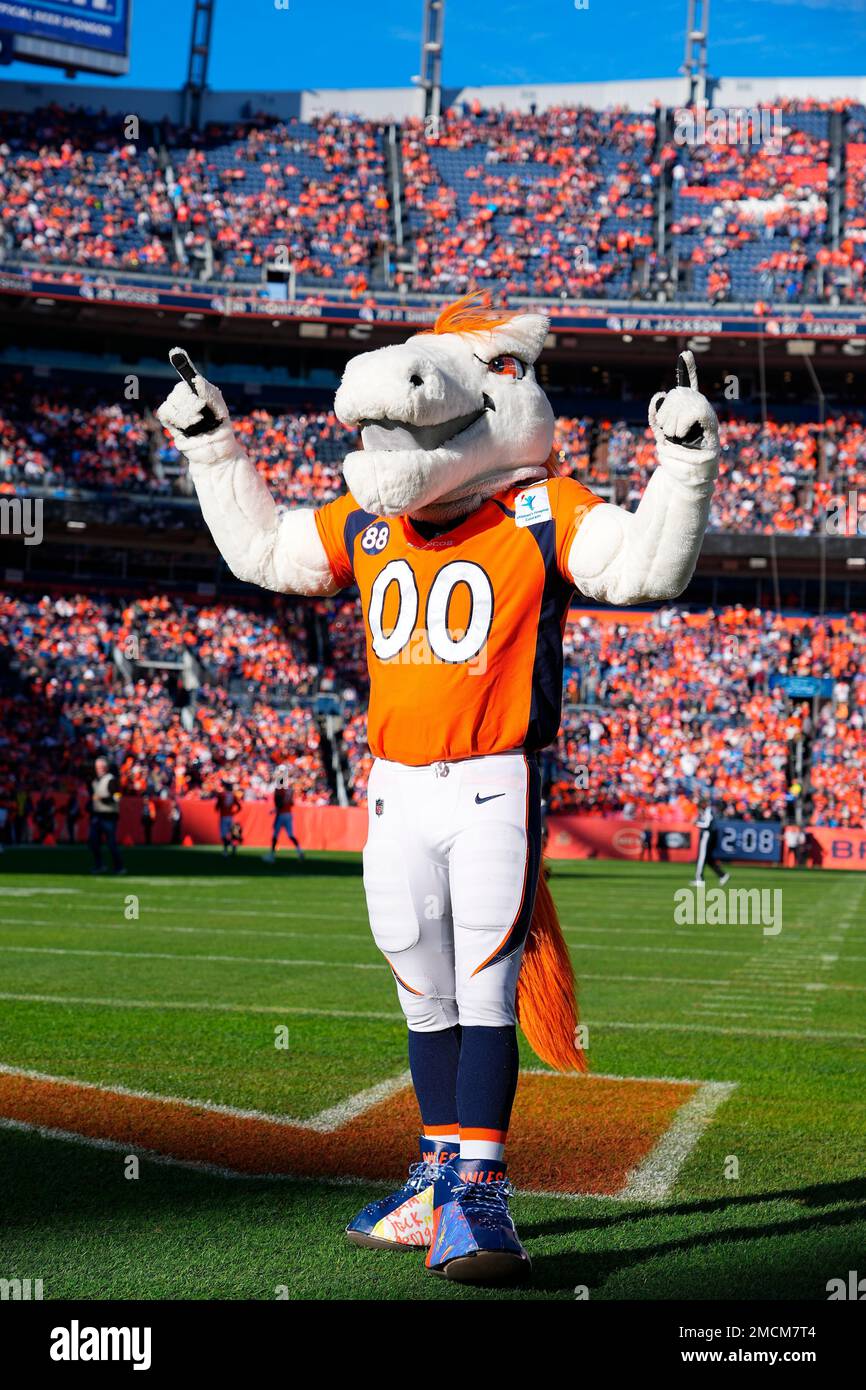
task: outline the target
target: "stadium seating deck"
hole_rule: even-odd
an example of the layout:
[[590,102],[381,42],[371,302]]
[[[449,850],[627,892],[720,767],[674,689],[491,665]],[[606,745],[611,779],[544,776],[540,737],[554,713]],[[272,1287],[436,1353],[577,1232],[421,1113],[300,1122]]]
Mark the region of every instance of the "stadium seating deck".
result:
[[[3,114],[4,141],[0,149],[0,255],[7,262],[81,267],[84,272],[160,271],[194,283],[197,278],[259,286],[274,265],[303,285],[364,296],[386,288],[448,295],[489,280],[509,294],[573,299],[667,297],[748,303],[757,301],[855,303],[864,302],[864,184],[866,113],[857,103],[796,103],[778,100],[772,144],[745,135],[741,143],[679,144],[672,122],[658,112],[559,107],[532,114],[482,109],[476,104],[446,111],[435,125],[410,118],[400,126],[404,246],[397,247],[385,125],[335,113],[307,122],[260,116],[194,133],[163,122],[123,144],[106,114],[55,108]],[[832,240],[830,166],[837,158],[844,174],[839,235]],[[666,246],[659,244],[660,194],[671,197]]]
[[[55,384],[30,392],[13,376],[0,382],[0,495],[39,488],[65,495],[93,492],[103,496],[128,494],[189,498],[192,490],[184,463],[153,416],[132,404],[106,400],[94,392]],[[866,487],[866,427],[861,419],[834,415],[823,424],[723,420],[721,478],[710,519],[710,531],[812,535],[825,525],[829,514],[844,503],[849,491]],[[333,410],[310,408],[296,412],[272,412],[262,407],[234,417],[236,431],[279,502],[285,505],[321,505],[343,492],[342,464],[356,437],[336,420]],[[562,471],[608,493],[621,505],[635,505],[655,463],[654,445],[647,427],[588,417],[559,417],[555,442]]]
[[[130,604],[106,596],[77,594],[58,597],[17,596],[0,599],[0,701],[3,765],[0,800],[10,803],[15,791],[76,790],[98,749],[110,749],[128,793],[213,795],[228,777],[243,797],[266,797],[281,767],[297,800],[322,805],[335,800],[312,696],[331,691],[345,720],[338,751],[352,801],[363,801],[370,764],[366,743],[366,679],[362,632],[355,600],[346,597],[314,607],[283,599],[242,608],[223,602],[193,605],[164,594]],[[860,825],[866,817],[866,788],[856,774],[866,750],[866,616],[802,620],[734,607],[702,615],[667,607],[636,622],[619,622],[616,615],[578,614],[565,633],[565,712],[557,744],[546,760],[551,810],[598,811],[642,818],[675,811],[688,819],[709,791],[736,817],[791,819],[802,813],[815,824]],[[820,677],[832,680],[832,693],[816,703],[790,698],[772,676]],[[191,694],[184,687],[181,665],[186,652],[199,682]],[[320,648],[316,648],[316,614],[323,616]]]

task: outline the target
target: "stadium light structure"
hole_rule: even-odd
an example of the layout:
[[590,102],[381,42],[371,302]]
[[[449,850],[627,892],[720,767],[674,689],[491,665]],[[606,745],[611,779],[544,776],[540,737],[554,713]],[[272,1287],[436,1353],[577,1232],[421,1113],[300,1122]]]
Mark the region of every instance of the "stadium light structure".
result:
[[425,121],[429,119],[438,120],[442,107],[442,56],[443,52],[445,0],[424,0],[421,53],[421,72],[414,80],[423,91],[424,103],[423,113]]
[[688,104],[694,106],[707,100],[708,71],[707,50],[709,28],[710,0],[687,0],[687,18],[685,40],[685,52],[683,68],[688,84]]
[[215,0],[194,0],[187,80],[184,88],[183,115],[184,124],[199,129],[201,124],[202,100],[206,86]]

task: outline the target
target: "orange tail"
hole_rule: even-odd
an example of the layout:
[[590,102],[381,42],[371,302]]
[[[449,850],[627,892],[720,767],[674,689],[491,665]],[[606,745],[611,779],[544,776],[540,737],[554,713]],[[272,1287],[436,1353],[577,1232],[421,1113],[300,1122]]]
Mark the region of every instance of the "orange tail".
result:
[[517,1009],[520,1025],[529,1043],[539,1057],[559,1071],[588,1071],[587,1061],[577,1040],[578,1014],[573,969],[551,894],[543,875],[539,880],[531,924],[523,955],[517,990]]

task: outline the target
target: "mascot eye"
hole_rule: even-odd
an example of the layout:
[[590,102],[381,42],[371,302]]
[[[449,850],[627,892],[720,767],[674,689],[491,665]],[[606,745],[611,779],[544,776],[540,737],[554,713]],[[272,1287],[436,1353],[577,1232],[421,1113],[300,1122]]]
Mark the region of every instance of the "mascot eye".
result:
[[515,356],[505,355],[495,357],[487,363],[489,371],[519,380],[524,377],[526,368],[523,362]]

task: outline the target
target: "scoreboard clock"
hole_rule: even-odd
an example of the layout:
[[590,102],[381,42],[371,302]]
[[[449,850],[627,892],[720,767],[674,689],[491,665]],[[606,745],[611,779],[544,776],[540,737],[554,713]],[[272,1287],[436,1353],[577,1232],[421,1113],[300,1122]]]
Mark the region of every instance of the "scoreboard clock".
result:
[[780,822],[754,822],[735,819],[720,819],[715,822],[716,838],[715,854],[721,859],[763,862],[780,862],[782,855],[782,826]]

